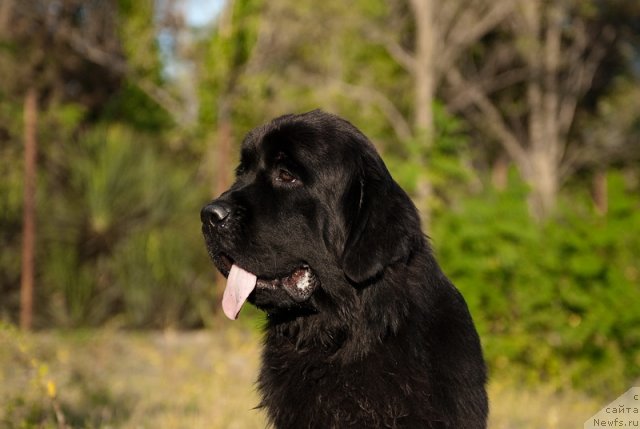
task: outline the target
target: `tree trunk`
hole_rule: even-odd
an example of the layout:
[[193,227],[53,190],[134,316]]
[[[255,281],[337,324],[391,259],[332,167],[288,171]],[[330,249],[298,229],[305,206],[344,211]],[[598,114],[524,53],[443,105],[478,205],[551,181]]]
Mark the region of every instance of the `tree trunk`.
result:
[[499,191],[503,191],[506,189],[508,182],[508,176],[509,162],[507,156],[504,154],[500,154],[494,161],[492,165],[491,172],[491,178],[492,184],[495,189]]
[[598,214],[602,216],[606,215],[608,211],[608,201],[607,178],[607,174],[606,170],[599,169],[595,174],[592,180],[592,197],[595,209]]
[[[413,71],[414,85],[414,126],[415,134],[421,137],[427,150],[432,147],[434,136],[434,124],[433,111],[435,76],[436,72],[433,57],[437,30],[434,25],[433,12],[433,5],[431,0],[412,0],[411,5],[415,21],[416,30],[415,49],[415,67]],[[433,197],[433,187],[429,178],[424,173],[418,180],[416,198],[425,228],[429,227],[431,220],[430,204]],[[426,164],[426,159],[420,159],[421,164]],[[424,170],[428,169],[428,165],[423,165]]]
[[13,2],[12,0],[3,0],[0,4],[0,34],[4,35],[9,28],[10,17],[12,16],[12,12]]
[[542,220],[548,217],[552,212],[555,206],[556,198],[559,186],[558,167],[553,153],[546,150],[534,150],[530,152],[530,163],[525,174],[525,178],[531,188],[528,199],[530,212],[536,220]]
[[414,13],[416,30],[415,67],[414,75],[415,83],[415,105],[414,124],[416,132],[424,133],[427,145],[431,145],[433,138],[434,126],[433,109],[435,77],[435,66],[433,60],[436,35],[437,30],[433,21],[433,7],[432,0],[411,0],[411,6]]
[[531,46],[525,54],[531,74],[527,87],[527,101],[530,110],[528,136],[529,140],[527,173],[526,178],[532,188],[529,197],[529,206],[532,214],[536,219],[541,220],[549,216],[554,208],[559,187],[559,155],[561,146],[559,125],[557,120],[559,99],[558,79],[560,56],[561,19],[562,15],[558,6],[551,4],[545,8],[534,2],[527,2],[525,13],[528,30],[528,40]]
[[38,95],[36,89],[32,87],[27,90],[24,101],[24,182],[23,205],[23,231],[21,285],[21,298],[20,327],[24,330],[30,330],[32,326],[33,310],[34,271],[35,255],[35,244],[36,232],[35,228],[36,204],[36,188],[37,172],[36,168],[37,146],[37,133]]

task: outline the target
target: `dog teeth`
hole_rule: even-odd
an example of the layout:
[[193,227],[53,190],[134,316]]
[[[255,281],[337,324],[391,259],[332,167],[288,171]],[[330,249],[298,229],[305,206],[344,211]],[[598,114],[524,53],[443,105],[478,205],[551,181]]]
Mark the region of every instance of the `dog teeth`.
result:
[[311,278],[309,270],[305,270],[302,276],[297,280],[296,285],[297,289],[304,291],[308,290],[311,286]]

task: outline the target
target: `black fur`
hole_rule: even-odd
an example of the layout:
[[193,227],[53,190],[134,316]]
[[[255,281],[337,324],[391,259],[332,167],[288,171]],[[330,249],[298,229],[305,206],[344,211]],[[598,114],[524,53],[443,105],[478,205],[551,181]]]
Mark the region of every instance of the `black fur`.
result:
[[309,266],[318,281],[309,299],[299,300],[282,288],[256,288],[248,300],[268,313],[267,329],[258,386],[270,422],[279,429],[322,428],[485,428],[488,409],[485,387],[486,377],[480,342],[464,300],[440,269],[421,230],[419,216],[411,200],[390,175],[370,141],[349,122],[319,110],[304,114],[283,116],[249,133],[243,142],[241,162],[235,184],[217,200],[232,210],[223,224],[214,226],[203,218],[203,229],[209,252],[221,271],[227,271],[219,256],[224,254],[239,266],[265,279],[281,278],[301,266]]

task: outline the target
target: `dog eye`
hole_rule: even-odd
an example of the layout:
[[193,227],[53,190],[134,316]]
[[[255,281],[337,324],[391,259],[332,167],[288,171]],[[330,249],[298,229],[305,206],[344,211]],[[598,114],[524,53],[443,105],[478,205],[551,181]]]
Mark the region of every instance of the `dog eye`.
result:
[[291,173],[286,170],[282,169],[280,169],[277,174],[275,180],[279,182],[290,184],[297,182],[297,178]]

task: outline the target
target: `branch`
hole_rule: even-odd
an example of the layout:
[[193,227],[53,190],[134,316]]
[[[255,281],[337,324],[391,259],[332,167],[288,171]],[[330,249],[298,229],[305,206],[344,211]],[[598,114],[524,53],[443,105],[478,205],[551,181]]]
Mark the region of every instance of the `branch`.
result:
[[71,31],[64,29],[60,29],[56,31],[58,35],[63,37],[76,52],[85,58],[94,63],[109,69],[118,74],[124,75],[130,71],[124,59],[120,56],[102,49],[87,42],[88,41],[75,31]]
[[374,43],[382,45],[393,59],[405,69],[410,75],[415,75],[417,68],[416,61],[413,55],[406,50],[395,40],[391,36],[369,26],[367,26],[364,30],[365,35]]
[[4,36],[5,34],[9,33],[10,29],[9,23],[12,16],[13,0],[5,0],[0,3],[0,34]]
[[[478,74],[479,78],[476,86],[485,94],[491,94],[522,82],[526,80],[530,73],[527,67],[521,67],[505,71],[501,73],[493,75],[484,73]],[[457,88],[458,91],[449,95],[447,104],[448,108],[454,111],[459,111],[464,109],[474,102],[474,94],[466,91],[465,88]]]
[[333,88],[341,92],[342,95],[353,100],[370,104],[377,106],[380,110],[393,130],[397,138],[402,141],[411,140],[414,136],[408,121],[407,121],[402,113],[390,99],[381,92],[371,87],[349,83],[344,81],[339,77],[329,77],[325,75],[315,74],[305,71],[299,70],[290,72],[289,78],[303,86],[307,87],[313,91],[318,91],[319,87],[323,95],[327,93],[326,88]]
[[[77,33],[73,31],[58,32],[68,40],[71,47],[79,54],[91,61],[124,76],[131,74],[131,69],[123,59],[119,56],[101,49],[98,47],[89,43]],[[173,96],[167,91],[149,79],[137,76],[133,81],[143,92],[169,114],[178,125],[182,125],[191,121],[186,113],[187,109]]]
[[465,81],[460,72],[457,68],[452,68],[446,75],[447,79],[453,87],[461,88],[462,91],[468,93],[471,101],[480,110],[484,116],[483,123],[487,124],[503,146],[512,159],[520,166],[525,169],[528,164],[527,154],[518,140],[508,127],[499,111],[489,99],[480,87],[469,81]]
[[[65,24],[51,26],[55,36],[68,43],[71,48],[82,57],[115,73],[124,76],[132,74],[132,70],[121,56],[103,49],[96,45],[91,43],[88,39],[78,32]],[[172,117],[176,124],[181,125],[191,122],[187,111],[178,100],[167,91],[150,80],[141,77],[137,77],[133,81],[140,89],[163,109]],[[40,18],[30,7],[23,5],[21,12],[38,23]]]
[[65,26],[56,26],[56,35],[69,43],[69,46],[80,55],[90,61],[116,73],[123,76],[132,74],[136,77],[133,80],[144,93],[154,101],[172,117],[177,124],[183,124],[189,122],[186,112],[181,103],[167,91],[150,80],[133,74],[131,69],[120,55],[105,50],[91,43],[79,33]]
[[443,1],[434,6],[434,20],[438,25],[441,34],[445,34],[446,29],[450,29],[454,26],[452,24],[456,17],[460,12],[462,8],[461,2],[457,1]]
[[561,183],[565,182],[575,171],[577,167],[581,164],[581,160],[584,156],[581,150],[577,149],[571,149],[571,145],[567,145],[561,159],[558,172],[558,177]]
[[[573,121],[574,116],[578,99],[590,88],[599,65],[606,52],[606,45],[614,39],[615,35],[615,30],[608,26],[602,30],[599,43],[597,40],[588,56],[582,60],[573,61],[573,67],[571,67],[568,74],[571,78],[567,79],[566,85],[568,88],[567,94],[563,99],[560,106],[558,115],[560,128],[563,135],[567,134]],[[582,44],[578,40],[577,45],[572,46],[572,55],[582,57],[587,43]]]
[[413,135],[411,128],[403,115],[391,100],[381,92],[370,87],[355,85],[337,79],[329,82],[334,85],[346,95],[359,100],[377,105],[385,116],[390,124],[399,140],[406,141],[412,139]]
[[489,3],[489,8],[486,12],[481,7],[469,7],[465,9],[447,33],[441,38],[439,48],[440,52],[438,61],[436,66],[443,70],[447,70],[455,61],[463,50],[473,43],[480,39],[486,34],[494,28],[512,12],[513,8],[514,0],[495,0]]

